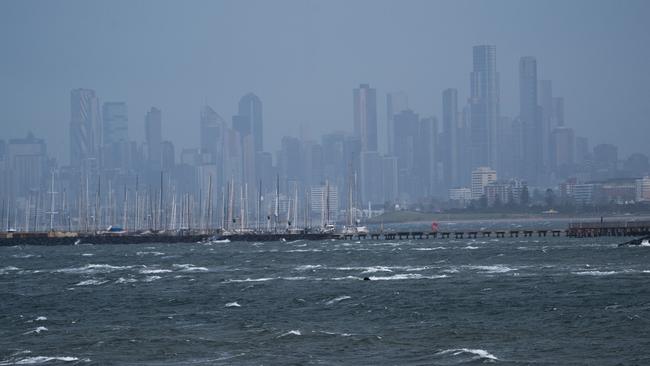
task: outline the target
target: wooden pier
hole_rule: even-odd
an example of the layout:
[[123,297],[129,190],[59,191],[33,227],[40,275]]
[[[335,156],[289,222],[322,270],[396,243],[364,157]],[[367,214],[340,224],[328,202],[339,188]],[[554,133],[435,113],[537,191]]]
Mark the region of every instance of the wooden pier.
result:
[[621,236],[645,236],[650,235],[650,221],[601,221],[602,222],[575,223],[571,223],[566,231],[566,235],[570,237],[591,237],[612,236],[616,237]]

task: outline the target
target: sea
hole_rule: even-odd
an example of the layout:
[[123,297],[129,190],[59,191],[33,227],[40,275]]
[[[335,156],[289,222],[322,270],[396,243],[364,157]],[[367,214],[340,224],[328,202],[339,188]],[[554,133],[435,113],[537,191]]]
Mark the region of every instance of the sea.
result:
[[536,237],[373,241],[288,241],[265,243],[220,241],[191,244],[21,246],[0,248],[0,365],[470,365],[489,364],[520,365],[650,365],[650,247],[617,247],[625,238],[596,238]]

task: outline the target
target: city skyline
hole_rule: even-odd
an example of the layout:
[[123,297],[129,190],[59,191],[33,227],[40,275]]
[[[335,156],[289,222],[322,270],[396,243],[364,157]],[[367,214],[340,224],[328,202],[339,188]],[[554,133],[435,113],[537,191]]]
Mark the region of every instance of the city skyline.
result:
[[[152,105],[164,111],[163,127],[173,135],[177,151],[195,145],[199,131],[182,127],[193,122],[200,107],[206,103],[226,119],[237,113],[237,100],[250,91],[264,100],[265,125],[270,127],[263,144],[269,152],[279,150],[283,135],[297,136],[300,125],[313,139],[332,130],[351,131],[351,87],[367,82],[377,90],[378,142],[381,150],[387,143],[385,94],[398,90],[407,93],[409,106],[421,115],[442,118],[441,92],[448,88],[457,89],[461,107],[470,93],[471,46],[485,44],[497,46],[501,114],[513,118],[519,114],[519,59],[529,55],[537,59],[539,80],[553,80],[553,94],[563,97],[567,106],[565,121],[593,143],[612,143],[619,146],[623,155],[650,150],[639,136],[624,131],[647,131],[648,76],[643,67],[649,59],[647,47],[641,47],[648,27],[641,17],[648,5],[643,2],[630,2],[623,8],[608,1],[542,5],[536,3],[503,1],[490,3],[452,2],[419,3],[357,2],[341,13],[342,3],[324,4],[283,2],[272,5],[260,3],[243,19],[241,6],[234,3],[193,3],[179,11],[173,3],[114,3],[110,5],[69,2],[38,5],[45,13],[58,15],[60,19],[74,19],[78,11],[85,15],[50,33],[51,20],[29,10],[35,3],[4,3],[2,38],[10,51],[1,62],[4,138],[22,137],[30,130],[40,136],[51,134],[57,141],[70,139],[63,131],[69,122],[69,110],[65,107],[68,91],[78,88],[94,89],[104,101],[125,101],[128,105],[129,134],[138,142],[145,137],[139,121]],[[195,26],[183,28],[176,34],[143,30],[142,22],[155,27],[176,17],[194,20]],[[69,55],[50,53],[50,49],[75,39],[86,52]],[[383,22],[385,29],[367,30],[367,21],[353,22],[355,15],[366,13]],[[278,18],[290,6],[297,19],[268,28],[269,16]],[[525,8],[522,19],[509,17],[502,32],[489,25]],[[70,154],[58,144],[49,150],[64,165]],[[466,12],[470,17],[450,28],[445,16]],[[556,26],[545,35],[536,35],[535,26],[552,20]],[[438,15],[430,28],[424,26],[426,12]],[[224,20],[212,27],[203,12]],[[325,31],[332,20],[339,26],[332,36]],[[163,53],[170,45],[181,51],[177,55]],[[234,23],[238,18],[250,25],[246,31]],[[220,52],[204,50],[203,44],[214,44]],[[413,26],[398,28],[394,25],[408,20]],[[274,35],[287,34],[284,41],[274,41]],[[411,38],[413,49],[399,41]],[[23,25],[13,21],[20,16],[27,18]],[[608,15],[608,21],[601,30],[603,13]],[[533,22],[527,27],[517,27],[522,21]],[[587,13],[579,11],[586,5],[594,11]],[[453,36],[440,31],[451,28]],[[115,21],[122,26],[115,29],[111,26]],[[83,24],[86,32],[75,32]],[[473,31],[465,29],[471,21]],[[39,80],[48,83],[39,88]],[[266,32],[255,32],[265,26]]]

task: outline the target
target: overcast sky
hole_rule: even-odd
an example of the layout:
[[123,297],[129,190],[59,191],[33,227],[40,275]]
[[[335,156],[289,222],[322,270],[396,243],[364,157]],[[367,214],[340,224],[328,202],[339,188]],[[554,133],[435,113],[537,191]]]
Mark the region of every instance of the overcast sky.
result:
[[143,141],[145,111],[153,105],[163,110],[163,138],[173,140],[178,148],[198,146],[199,109],[206,101],[230,123],[240,97],[249,91],[257,94],[264,104],[265,146],[274,152],[282,135],[298,136],[301,123],[311,138],[318,138],[323,133],[335,130],[352,131],[352,89],[362,82],[377,88],[381,128],[385,122],[385,92],[407,91],[411,108],[424,116],[441,116],[441,91],[447,87],[456,87],[463,102],[468,98],[472,45],[489,44],[497,45],[497,67],[501,77],[501,114],[515,117],[518,112],[518,57],[537,56],[539,79],[552,79],[555,96],[565,96],[566,122],[580,135],[589,137],[591,146],[604,142],[616,143],[624,155],[634,152],[650,153],[650,1],[518,1],[239,1],[2,1],[0,8],[0,139],[22,136],[30,130],[48,140],[48,149],[65,164],[68,160],[69,92],[78,87],[95,89],[101,101],[126,101],[129,108],[129,133],[132,139]]

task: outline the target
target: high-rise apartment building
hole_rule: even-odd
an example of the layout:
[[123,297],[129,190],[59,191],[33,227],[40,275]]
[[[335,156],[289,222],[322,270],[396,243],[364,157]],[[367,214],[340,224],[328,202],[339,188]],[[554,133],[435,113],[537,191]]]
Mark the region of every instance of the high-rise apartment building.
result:
[[102,107],[103,138],[102,149],[102,164],[104,169],[121,170],[123,171],[128,169],[130,158],[130,147],[128,133],[128,112],[126,103],[122,102],[105,102]]
[[484,190],[487,185],[497,180],[497,172],[489,167],[480,167],[472,171],[471,186],[471,195],[474,200],[479,199],[485,194]]
[[360,139],[362,151],[377,151],[378,147],[377,126],[376,91],[367,84],[361,84],[359,88],[355,88],[353,93],[354,113],[354,136]]
[[240,99],[238,107],[238,114],[239,118],[246,119],[250,130],[249,133],[253,135],[254,146],[255,152],[263,151],[263,120],[262,103],[259,97],[252,93],[248,93]]
[[210,163],[217,163],[220,159],[222,153],[225,123],[222,117],[209,106],[205,105],[201,110],[200,115],[200,139],[201,153],[209,156]]
[[470,87],[471,94],[469,101],[470,106],[471,152],[471,166],[474,168],[482,166],[498,166],[497,151],[497,127],[499,116],[499,75],[496,69],[496,46],[490,45],[473,46],[473,70],[470,75],[471,82]]
[[70,158],[71,166],[78,168],[98,165],[98,158],[101,140],[101,121],[99,111],[99,102],[94,90],[86,89],[76,89],[71,91],[70,106]]
[[162,115],[160,109],[153,107],[147,112],[145,119],[145,134],[147,147],[149,167],[154,170],[160,170],[162,166]]
[[544,133],[540,116],[538,104],[537,65],[536,58],[529,56],[520,58],[519,64],[520,119],[522,124],[523,132],[523,160],[524,166],[523,177],[530,182],[538,183],[543,173],[543,151],[542,146]]
[[442,95],[442,125],[443,129],[442,133],[441,146],[442,154],[441,158],[443,167],[443,181],[446,188],[455,187],[460,184],[459,177],[459,169],[461,166],[460,157],[459,124],[458,97],[458,93],[456,89],[445,89]]
[[394,121],[394,116],[400,112],[408,109],[408,95],[404,92],[394,92],[386,94],[387,128],[387,151],[389,155],[394,155],[394,140],[393,133],[394,129],[393,125]]

